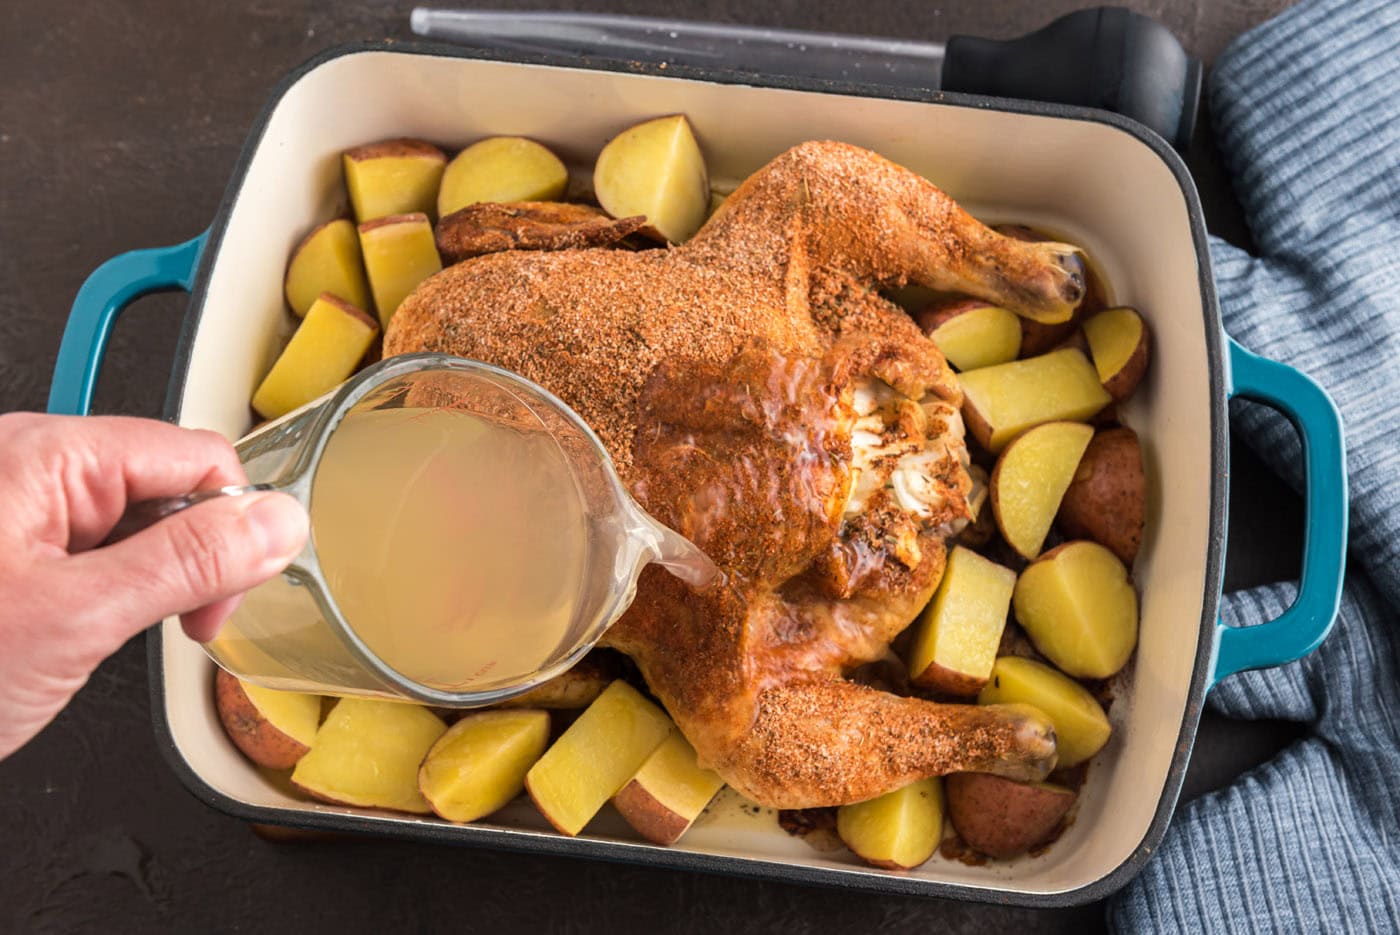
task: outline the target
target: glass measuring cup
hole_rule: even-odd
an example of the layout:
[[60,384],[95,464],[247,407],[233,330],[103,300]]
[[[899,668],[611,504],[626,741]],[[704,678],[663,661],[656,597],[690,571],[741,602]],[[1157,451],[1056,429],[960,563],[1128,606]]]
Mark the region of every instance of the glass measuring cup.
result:
[[[631,604],[641,568],[657,561],[694,586],[704,585],[717,574],[712,564],[694,545],[648,516],[622,487],[606,450],[581,418],[552,394],[515,374],[478,362],[436,354],[414,354],[389,359],[369,367],[329,395],[256,430],[235,445],[253,487],[225,490],[278,489],[294,496],[313,513],[312,537],[283,574],[247,593],[236,612],[205,649],[218,664],[240,677],[271,688],[340,695],[364,695],[414,700],[435,705],[469,707],[492,703],[521,693],[561,673],[577,661]],[[535,451],[565,468],[558,475],[576,498],[585,544],[576,592],[563,595],[569,618],[558,641],[528,672],[506,665],[457,684],[412,677],[397,667],[349,620],[321,562],[328,541],[318,541],[318,476],[327,490],[331,475],[323,459],[339,427],[364,424],[363,419],[449,418],[464,415],[479,428],[529,434]],[[541,544],[561,535],[560,529],[538,529]],[[365,496],[380,496],[372,477],[365,477]],[[522,639],[533,621],[518,620]],[[447,437],[456,432],[455,423],[446,426]],[[490,504],[495,496],[474,500]],[[380,455],[392,458],[392,446]]]

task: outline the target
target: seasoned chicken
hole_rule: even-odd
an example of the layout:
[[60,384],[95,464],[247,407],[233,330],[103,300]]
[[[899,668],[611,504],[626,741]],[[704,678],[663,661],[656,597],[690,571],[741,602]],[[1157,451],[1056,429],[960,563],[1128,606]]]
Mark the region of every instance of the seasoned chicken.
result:
[[1013,706],[945,705],[889,693],[845,679],[854,668],[885,656],[890,643],[928,602],[944,571],[945,540],[969,520],[969,481],[957,381],[933,343],[875,288],[913,282],[1031,312],[1066,312],[1083,297],[1082,264],[1071,246],[1013,240],[983,227],[931,183],[871,152],[835,142],[809,142],[788,150],[748,179],[689,243],[667,249],[635,252],[602,249],[494,253],[454,265],[428,280],[402,304],[387,330],[385,354],[436,351],[492,362],[539,382],[575,408],[597,430],[633,495],[654,516],[699,544],[727,574],[727,584],[698,593],[654,566],[643,573],[633,607],[607,634],[606,643],[630,655],[705,763],[752,801],[783,809],[835,805],[871,798],[922,777],[971,769],[1022,779],[1041,779],[1056,762],[1053,729],[1039,711]]

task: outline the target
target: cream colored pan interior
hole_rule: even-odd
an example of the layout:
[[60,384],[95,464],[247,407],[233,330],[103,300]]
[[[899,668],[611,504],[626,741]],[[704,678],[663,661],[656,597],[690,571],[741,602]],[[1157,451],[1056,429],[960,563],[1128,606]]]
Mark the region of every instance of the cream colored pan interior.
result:
[[[690,116],[718,187],[726,191],[781,150],[806,139],[831,138],[869,147],[927,176],[986,221],[1019,220],[1052,228],[1086,247],[1100,263],[1118,300],[1142,308],[1155,334],[1155,364],[1125,417],[1143,436],[1149,474],[1149,525],[1137,572],[1143,598],[1141,637],[1131,689],[1111,706],[1115,736],[1094,762],[1075,822],[1043,857],[977,868],[937,857],[906,877],[1042,895],[1072,890],[1104,877],[1132,854],[1150,826],[1168,774],[1190,687],[1200,628],[1209,533],[1210,398],[1206,332],[1186,200],[1169,167],[1145,144],[1111,125],[970,108],[811,93],[626,74],[372,51],[333,58],[301,76],[275,107],[218,244],[182,396],[182,423],[238,437],[249,428],[248,399],[289,325],[280,289],[287,252],[309,228],[339,210],[341,149],[394,136],[419,136],[454,148],[491,134],[519,134],[541,140],[576,166],[587,167],[608,137],[640,119],[677,111]],[[177,754],[214,791],[246,805],[360,815],[365,812],[306,802],[248,763],[222,734],[213,705],[211,662],[168,621],[163,626],[164,708]],[[853,874],[879,874],[843,851],[822,853],[778,830],[773,814],[754,815],[720,801],[678,845],[683,850]],[[510,834],[552,834],[528,803],[517,802],[485,826]],[[585,835],[648,847],[607,809]],[[380,813],[385,832],[421,819]]]

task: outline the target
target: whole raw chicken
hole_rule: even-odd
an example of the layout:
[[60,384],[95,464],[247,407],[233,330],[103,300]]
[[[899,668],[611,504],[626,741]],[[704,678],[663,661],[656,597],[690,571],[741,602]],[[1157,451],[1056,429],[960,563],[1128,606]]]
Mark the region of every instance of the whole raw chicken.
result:
[[385,355],[431,350],[486,361],[522,374],[555,392],[595,428],[635,497],[652,515],[696,542],[728,574],[728,585],[698,593],[654,566],[644,573],[632,608],[607,634],[606,643],[628,653],[706,765],[754,802],[783,809],[835,805],[868,799],[926,776],[970,770],[1041,779],[1056,762],[1053,729],[1039,711],[1015,706],[946,705],[890,693],[846,679],[852,669],[886,656],[889,644],[928,602],[944,571],[945,543],[971,516],[958,383],[933,343],[875,288],[911,282],[968,294],[1023,312],[1065,312],[1083,297],[1082,264],[1070,246],[1012,240],[981,225],[931,183],[867,150],[832,142],[809,142],[790,149],[751,176],[692,240],[678,247],[637,252],[604,248],[488,254],[456,264],[428,280],[400,307],[386,333]]

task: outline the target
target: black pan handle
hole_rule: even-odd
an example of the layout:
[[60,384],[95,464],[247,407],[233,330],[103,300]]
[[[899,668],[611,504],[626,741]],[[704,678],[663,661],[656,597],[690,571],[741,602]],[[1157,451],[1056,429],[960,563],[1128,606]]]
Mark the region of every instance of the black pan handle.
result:
[[1113,111],[1138,121],[1161,135],[1180,151],[1188,149],[1198,112],[1203,69],[1200,61],[1190,56],[1167,28],[1148,17],[1120,7],[1101,7],[1073,12],[1032,33],[1003,41],[956,35],[948,41],[941,83],[945,90],[1086,106]]

